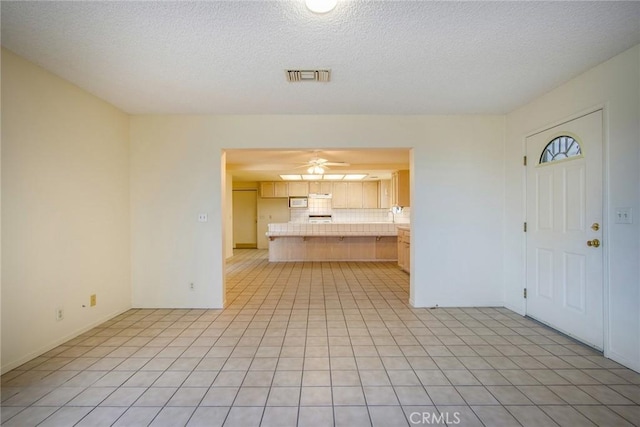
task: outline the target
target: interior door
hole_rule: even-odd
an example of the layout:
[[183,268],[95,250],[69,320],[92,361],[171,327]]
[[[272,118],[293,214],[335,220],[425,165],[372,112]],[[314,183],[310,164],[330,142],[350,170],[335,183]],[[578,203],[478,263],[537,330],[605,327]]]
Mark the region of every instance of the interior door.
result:
[[233,238],[234,248],[257,248],[257,190],[233,190]]
[[526,239],[527,287],[526,311],[528,315],[596,348],[603,349],[603,271],[602,230],[602,111],[597,111],[526,138],[527,168],[527,198],[526,202],[527,228]]

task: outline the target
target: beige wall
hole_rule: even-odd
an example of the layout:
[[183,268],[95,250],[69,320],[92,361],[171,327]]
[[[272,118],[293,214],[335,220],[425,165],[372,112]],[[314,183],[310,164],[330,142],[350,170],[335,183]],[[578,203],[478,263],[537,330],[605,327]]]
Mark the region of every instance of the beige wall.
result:
[[[91,327],[131,307],[130,257],[128,116],[101,100],[3,49],[2,56],[2,372],[13,368]],[[56,307],[64,308],[64,321],[55,321]],[[97,293],[97,307],[88,308],[89,296]]]
[[[604,129],[605,190],[603,232],[603,248],[605,259],[605,294],[603,300],[605,311],[605,355],[640,371],[640,228],[640,45],[627,51],[575,78],[558,88],[509,114],[507,118],[505,156],[505,206],[506,210],[504,259],[505,305],[522,314],[527,312],[522,293],[524,278],[524,234],[521,229],[524,218],[524,180],[522,162],[525,136],[597,108],[604,108]],[[632,207],[635,214],[633,224],[614,224],[615,207]]]
[[[131,156],[133,305],[140,307],[222,307],[223,301],[224,250],[222,220],[226,200],[221,196],[221,152],[233,148],[384,148],[395,147],[412,148],[412,230],[414,255],[411,297],[415,306],[503,305],[503,284],[495,271],[502,271],[504,116],[171,116],[132,116],[131,121]],[[209,212],[209,223],[197,223],[197,212]],[[190,282],[196,283],[195,292],[187,289]]]

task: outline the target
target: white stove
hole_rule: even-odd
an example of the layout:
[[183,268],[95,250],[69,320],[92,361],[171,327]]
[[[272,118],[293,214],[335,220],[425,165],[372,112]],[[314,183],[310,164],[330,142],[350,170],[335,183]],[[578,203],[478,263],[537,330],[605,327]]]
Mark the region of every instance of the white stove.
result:
[[309,223],[312,224],[321,224],[332,223],[332,216],[330,215],[309,215]]

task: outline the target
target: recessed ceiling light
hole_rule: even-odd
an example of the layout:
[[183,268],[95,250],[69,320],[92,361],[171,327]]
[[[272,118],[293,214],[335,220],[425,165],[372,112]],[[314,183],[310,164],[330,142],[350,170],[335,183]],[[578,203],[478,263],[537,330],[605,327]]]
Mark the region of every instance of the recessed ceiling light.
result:
[[309,10],[315,13],[319,13],[320,14],[329,12],[334,9],[337,4],[337,0],[305,0],[305,4]]
[[301,180],[301,175],[280,175],[280,178],[283,180]]

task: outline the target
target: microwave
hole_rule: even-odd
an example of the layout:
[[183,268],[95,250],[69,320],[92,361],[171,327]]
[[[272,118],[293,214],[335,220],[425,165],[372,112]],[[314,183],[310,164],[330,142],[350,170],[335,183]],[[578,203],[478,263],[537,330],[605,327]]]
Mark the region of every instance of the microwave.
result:
[[289,207],[292,208],[307,208],[308,206],[308,198],[306,197],[290,197],[289,200]]

